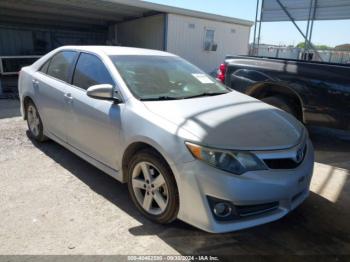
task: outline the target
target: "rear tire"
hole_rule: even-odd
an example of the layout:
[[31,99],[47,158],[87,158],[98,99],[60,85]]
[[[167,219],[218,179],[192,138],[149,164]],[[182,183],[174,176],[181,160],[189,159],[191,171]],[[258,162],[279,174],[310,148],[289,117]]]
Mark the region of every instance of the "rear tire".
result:
[[179,197],[175,179],[171,170],[166,162],[158,153],[151,149],[144,149],[133,156],[130,162],[128,172],[128,187],[131,198],[139,211],[150,220],[162,224],[172,223],[177,217],[179,206]]
[[44,142],[47,138],[44,134],[43,130],[44,130],[42,121],[38,111],[37,108],[34,103],[30,100],[26,104],[25,110],[26,114],[27,123],[30,134],[36,141],[40,142]]
[[292,115],[296,118],[298,119],[298,115],[295,106],[293,106],[292,102],[286,98],[282,96],[269,96],[271,97],[262,98],[261,101],[276,107]]

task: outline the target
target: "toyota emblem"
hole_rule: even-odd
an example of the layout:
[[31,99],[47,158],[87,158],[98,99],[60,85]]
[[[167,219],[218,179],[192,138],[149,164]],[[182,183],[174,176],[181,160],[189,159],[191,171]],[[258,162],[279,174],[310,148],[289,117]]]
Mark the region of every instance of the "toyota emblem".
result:
[[302,147],[298,149],[296,155],[295,159],[297,163],[299,163],[303,160],[304,156],[304,147]]

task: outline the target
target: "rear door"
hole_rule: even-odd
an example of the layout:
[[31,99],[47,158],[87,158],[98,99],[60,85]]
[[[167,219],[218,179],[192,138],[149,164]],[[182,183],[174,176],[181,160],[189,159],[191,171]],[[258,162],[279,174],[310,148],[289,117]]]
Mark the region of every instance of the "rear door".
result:
[[38,102],[40,106],[40,113],[42,117],[46,131],[65,142],[67,140],[66,133],[67,108],[66,103],[70,102],[69,93],[67,93],[67,88],[69,80],[71,76],[74,63],[77,57],[78,53],[74,51],[61,51],[53,56],[50,60],[46,62],[38,72],[37,71],[33,80],[33,84]]
[[72,102],[69,106],[70,115],[67,125],[69,130],[68,137],[68,143],[79,150],[102,163],[116,170],[120,169],[116,165],[116,156],[119,152],[119,137],[121,114],[124,104],[116,104],[112,101],[94,99],[87,96],[86,91],[90,86],[101,84],[110,84],[114,86],[116,85],[108,70],[100,58],[93,54],[81,52],[75,67],[71,85],[69,91],[72,96]]

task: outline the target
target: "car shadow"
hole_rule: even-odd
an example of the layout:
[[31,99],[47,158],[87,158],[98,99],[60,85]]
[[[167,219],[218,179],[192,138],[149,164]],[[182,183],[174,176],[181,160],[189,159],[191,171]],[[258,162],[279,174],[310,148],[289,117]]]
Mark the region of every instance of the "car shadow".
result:
[[[310,254],[317,255],[324,254],[333,255],[350,254],[350,209],[343,208],[338,202],[334,203],[319,195],[311,192],[310,197],[298,208],[285,217],[275,222],[252,228],[235,232],[222,234],[213,234],[202,231],[178,220],[168,225],[158,225],[146,219],[137,211],[129,197],[126,185],[120,183],[53,141],[39,144],[31,139],[35,147],[36,147],[88,186],[94,191],[140,222],[141,225],[129,229],[130,233],[136,236],[156,235],[174,249],[183,255],[207,254],[218,255],[259,255],[301,255]],[[349,194],[349,181],[346,181],[346,190]],[[344,201],[349,201],[348,193]]]

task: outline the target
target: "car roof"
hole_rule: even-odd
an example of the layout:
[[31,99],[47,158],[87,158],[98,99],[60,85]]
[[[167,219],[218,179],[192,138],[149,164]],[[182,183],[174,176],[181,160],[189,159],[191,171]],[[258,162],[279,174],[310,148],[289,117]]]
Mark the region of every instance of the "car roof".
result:
[[176,55],[167,52],[156,50],[151,49],[135,48],[131,47],[111,46],[64,46],[59,49],[64,50],[71,50],[84,51],[98,53],[103,53],[109,56],[110,55],[146,55],[165,56],[174,56]]

